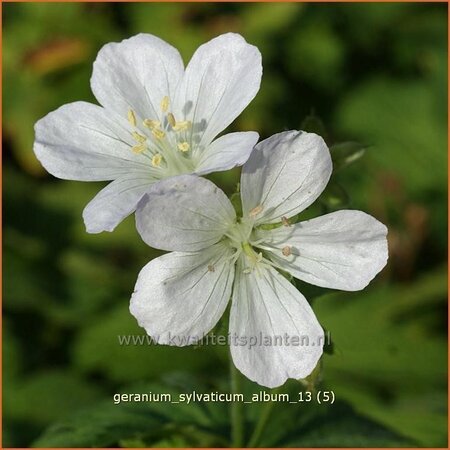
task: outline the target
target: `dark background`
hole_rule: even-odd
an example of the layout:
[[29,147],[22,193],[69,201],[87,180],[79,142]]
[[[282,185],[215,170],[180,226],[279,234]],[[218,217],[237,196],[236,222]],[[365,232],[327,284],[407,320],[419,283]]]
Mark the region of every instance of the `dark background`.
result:
[[[3,335],[3,446],[229,446],[228,405],[119,407],[112,405],[111,395],[122,390],[134,392],[134,383],[151,383],[152,390],[227,390],[228,364],[226,347],[185,348],[118,346],[117,334],[143,334],[128,310],[128,301],[140,268],[157,254],[140,240],[131,216],[112,233],[91,236],[85,232],[80,212],[103,184],[56,180],[43,170],[32,152],[34,122],[63,103],[79,100],[95,101],[88,87],[92,64],[101,45],[142,32],[154,33],[178,48],[187,62],[198,45],[221,33],[235,30],[260,49],[265,73],[259,95],[231,127],[235,130],[257,130],[263,139],[284,129],[318,129],[330,145],[354,140],[368,147],[363,157],[337,172],[324,201],[329,210],[347,207],[364,210],[388,225],[390,253],[389,265],[364,292],[328,294],[315,299],[313,306],[320,322],[332,334],[334,353],[325,355],[316,388],[333,390],[339,401],[334,406],[301,405],[272,405],[273,410],[258,446],[447,446],[447,5],[430,3],[354,4],[188,4],[101,4],[9,3],[3,5],[4,266]],[[236,170],[212,178],[231,193],[240,173]],[[246,408],[246,438],[262,413],[259,406]],[[299,390],[302,385],[292,380],[284,389]],[[244,380],[246,391],[259,388]]]

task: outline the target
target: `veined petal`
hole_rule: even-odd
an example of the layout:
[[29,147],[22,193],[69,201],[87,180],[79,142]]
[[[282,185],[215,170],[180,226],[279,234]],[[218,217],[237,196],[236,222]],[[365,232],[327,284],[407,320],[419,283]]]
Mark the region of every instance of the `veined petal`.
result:
[[197,166],[196,174],[201,175],[217,171],[224,171],[243,164],[247,161],[251,152],[259,137],[258,133],[254,132],[238,132],[224,135],[211,143],[202,154]]
[[282,269],[289,272],[295,277],[309,283],[323,287],[351,291],[362,290],[386,264],[388,258],[387,235],[387,227],[371,216],[361,211],[341,210],[310,220],[298,223],[288,227],[283,227],[268,231],[258,231],[259,237],[265,241],[259,246],[270,253],[270,258]]
[[129,174],[121,177],[112,182],[98,193],[94,198],[86,207],[83,212],[83,216],[87,232],[92,233],[99,233],[103,231],[112,231],[122,220],[135,211],[137,204],[149,187],[155,180],[150,177],[147,172]]
[[221,317],[226,307],[231,294],[231,290],[234,274],[234,265],[230,263],[231,250],[220,243],[199,252],[188,253],[174,252],[155,259],[146,265],[140,272],[130,305],[130,312],[136,318],[138,322],[155,341],[161,344],[181,346],[193,344],[200,339],[212,329]]
[[240,114],[255,96],[259,89],[262,73],[261,54],[257,48],[249,44],[238,34],[228,33],[215,38],[197,49],[187,67],[182,81],[177,91],[176,102],[176,110],[184,119],[192,122],[192,142],[205,147]]
[[35,135],[34,152],[41,163],[47,171],[58,178],[83,181],[98,181],[111,180],[135,170],[144,170],[150,165],[144,155],[135,154],[131,149],[134,143],[128,130],[126,120],[106,111],[101,107],[85,102],[76,102],[63,106],[47,115],[35,124]]
[[324,338],[323,331],[306,299],[279,273],[271,267],[263,267],[248,273],[243,273],[240,263],[236,271],[230,319],[231,352],[234,364],[245,376],[261,385],[272,388],[282,385],[289,378],[300,379],[309,375],[315,367],[322,353]]
[[236,218],[232,204],[221,190],[208,180],[191,175],[183,175],[166,179],[155,183],[139,203],[136,213],[136,221],[137,229],[144,241],[152,247],[168,251],[196,251],[210,246],[218,242]]
[[140,34],[119,43],[108,43],[100,50],[94,63],[91,85],[92,90],[97,99],[104,107],[115,111],[126,118],[128,112],[131,108],[141,120],[148,118],[158,119],[162,113],[160,104],[165,97],[172,98],[176,87],[183,75],[184,67],[180,54],[175,48],[157,37],[149,34]]
[[330,177],[332,170],[332,165],[330,153],[323,139],[316,134],[296,131],[287,131],[274,135],[258,144],[243,167],[241,178],[241,191],[244,215],[248,215],[253,211],[261,211],[255,216],[256,224],[279,222],[283,216],[289,218],[302,211],[314,202],[324,189]]

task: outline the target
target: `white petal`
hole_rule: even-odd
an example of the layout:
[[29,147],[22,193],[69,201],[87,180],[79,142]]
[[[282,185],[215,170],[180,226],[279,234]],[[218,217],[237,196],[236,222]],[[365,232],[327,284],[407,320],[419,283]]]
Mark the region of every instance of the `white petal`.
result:
[[92,90],[97,99],[104,107],[115,111],[126,118],[129,109],[133,110],[140,120],[148,118],[157,119],[162,116],[161,101],[166,96],[173,98],[175,90],[183,74],[183,62],[179,53],[176,49],[157,37],[149,34],[139,34],[119,43],[110,43],[105,45],[98,54],[94,66],[91,81]]
[[235,213],[231,203],[221,190],[208,180],[191,175],[184,175],[166,179],[155,183],[141,201],[138,206],[136,213],[136,221],[137,229],[144,241],[150,246],[164,250],[189,251],[194,251],[202,249],[214,244],[220,240],[229,227],[235,220]]
[[255,208],[262,206],[262,210],[256,217],[256,223],[270,223],[279,222],[283,216],[289,218],[302,211],[314,202],[323,190],[328,182],[332,171],[332,165],[330,153],[323,139],[318,135],[311,133],[292,131],[287,131],[275,135],[257,144],[249,159],[243,167],[241,178],[241,191],[244,215],[248,215]]
[[[386,264],[388,257],[387,236],[387,228],[373,217],[361,211],[343,210],[335,212],[307,221],[269,231],[260,231],[258,236],[266,241],[260,246],[271,253],[270,258],[282,268],[297,278],[312,284],[323,287],[353,291],[363,289]],[[287,256],[283,256],[282,249],[288,247],[291,254]]]
[[207,249],[193,253],[184,253],[174,252],[155,259],[145,266],[140,273],[130,304],[130,312],[151,337],[158,343],[180,346],[192,344],[209,332],[215,325],[222,315],[229,301],[234,274],[234,267],[230,262],[230,255],[231,251],[221,243]]
[[202,154],[200,159],[197,165],[196,174],[201,175],[217,171],[224,171],[243,164],[246,162],[254,146],[258,140],[259,135],[255,132],[238,132],[224,135],[211,143]]
[[183,119],[193,122],[193,135],[192,140],[205,147],[240,114],[255,96],[259,89],[262,73],[261,54],[257,48],[247,43],[240,35],[229,33],[220,36],[199,47],[188,64],[185,74],[177,92],[176,105],[176,112],[182,115]]
[[83,181],[96,181],[111,180],[135,170],[144,170],[149,167],[149,163],[145,156],[133,153],[131,148],[134,144],[126,120],[107,112],[101,107],[84,102],[76,102],[63,106],[47,115],[35,124],[35,135],[34,152],[47,171],[58,178]]
[[137,204],[149,187],[154,181],[147,173],[143,172],[141,174],[135,173],[120,177],[101,190],[86,207],[83,212],[83,216],[86,227],[87,233],[99,233],[103,231],[113,231],[116,226],[126,217],[135,211]]
[[230,320],[230,330],[231,352],[234,364],[247,377],[261,385],[271,388],[282,385],[288,378],[300,379],[309,375],[315,367],[322,353],[324,338],[323,331],[306,299],[279,273],[271,267],[260,268],[248,274],[243,273],[238,264],[233,292]]

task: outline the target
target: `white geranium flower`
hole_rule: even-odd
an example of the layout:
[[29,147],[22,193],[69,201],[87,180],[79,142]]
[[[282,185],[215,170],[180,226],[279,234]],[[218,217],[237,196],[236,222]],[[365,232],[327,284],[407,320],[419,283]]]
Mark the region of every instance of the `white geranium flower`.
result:
[[[154,188],[151,196],[143,198],[137,210],[136,217],[138,230],[146,243],[154,247],[173,252],[153,260],[141,270],[131,301],[130,311],[153,339],[162,344],[185,345],[203,337],[218,321],[232,296],[229,330],[232,358],[237,368],[250,379],[269,388],[279,386],[289,378],[304,378],[314,369],[322,353],[323,331],[306,299],[277,269],[288,272],[298,279],[323,287],[352,291],[363,289],[385,265],[387,260],[387,228],[374,218],[360,211],[344,210],[303,222],[291,224],[288,219],[311,205],[324,189],[332,172],[332,164],[328,148],[320,136],[304,132],[291,131],[278,134],[258,144],[243,168],[241,179],[243,217],[238,219],[231,203],[222,191],[209,181],[189,175],[164,181]],[[294,338],[282,345],[242,345],[254,336],[268,336],[309,337],[309,345],[294,345]]]
[[258,134],[254,132],[231,133],[214,140],[245,108],[254,97],[259,89],[262,72],[260,51],[235,33],[222,35],[199,47],[185,70],[179,51],[160,39],[149,34],[140,34],[119,43],[109,43],[101,49],[94,64],[90,87],[101,106],[83,102],[77,102],[65,105],[41,119],[35,126],[36,137],[34,151],[46,170],[58,178],[83,181],[114,180],[87,205],[83,214],[88,232],[112,231],[118,223],[134,211],[139,200],[151,184],[167,177],[189,173],[200,175],[229,169],[245,162],[258,138]]

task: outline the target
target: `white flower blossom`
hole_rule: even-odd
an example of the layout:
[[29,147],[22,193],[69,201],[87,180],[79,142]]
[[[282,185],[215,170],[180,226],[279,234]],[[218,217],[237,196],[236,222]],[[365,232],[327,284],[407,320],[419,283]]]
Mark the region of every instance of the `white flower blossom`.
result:
[[46,170],[58,178],[83,181],[113,181],[98,194],[85,208],[83,215],[88,232],[112,231],[118,223],[134,211],[139,200],[153,183],[171,176],[189,173],[200,175],[229,169],[245,162],[258,139],[258,134],[254,132],[231,133],[214,140],[245,108],[254,97],[259,89],[262,72],[260,51],[235,33],[222,35],[199,47],[185,70],[179,51],[162,40],[149,34],[140,34],[119,43],[109,43],[100,50],[94,64],[91,85],[94,94],[101,106],[83,102],[76,102],[65,105],[41,119],[35,126],[36,137],[34,151]]
[[232,298],[229,326],[229,333],[248,340],[253,336],[308,336],[310,345],[258,345],[251,348],[240,341],[230,342],[232,358],[237,368],[250,379],[269,388],[279,386],[289,378],[304,378],[314,369],[323,351],[323,331],[306,299],[277,269],[287,272],[299,279],[323,287],[352,291],[363,289],[385,265],[387,260],[386,226],[361,211],[343,210],[299,223],[291,223],[289,219],[312,204],[325,188],[332,171],[330,153],[323,139],[312,133],[288,131],[273,136],[257,145],[242,170],[241,185],[243,217],[238,219],[231,203],[224,193],[210,181],[188,175],[164,181],[155,186],[151,195],[142,199],[136,213],[137,228],[145,242],[154,247],[172,252],[151,261],[141,271],[131,300],[130,311],[153,339],[162,344],[185,345],[201,338],[212,329],[225,311],[228,301]]

